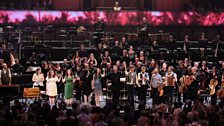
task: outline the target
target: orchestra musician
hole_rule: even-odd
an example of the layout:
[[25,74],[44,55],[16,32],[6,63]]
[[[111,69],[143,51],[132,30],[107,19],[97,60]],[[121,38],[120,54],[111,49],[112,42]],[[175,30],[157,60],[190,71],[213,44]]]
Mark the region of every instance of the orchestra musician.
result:
[[130,104],[133,108],[134,106],[134,87],[137,83],[137,75],[135,71],[135,66],[133,65],[130,66],[130,70],[127,74],[126,72],[127,80],[127,86],[128,94],[128,98],[130,102]]
[[167,63],[164,63],[163,62],[162,67],[159,72],[160,72],[160,74],[162,77],[166,75],[167,71]]
[[93,53],[90,53],[89,59],[87,61],[88,64],[93,64],[93,65],[95,68],[98,64],[96,59],[95,58]]
[[142,24],[140,25],[140,29],[138,30],[139,34],[140,35],[138,35],[141,43],[142,41],[145,45],[148,39],[148,34],[150,31],[150,26],[148,22],[147,21],[146,17],[143,17],[142,20]]
[[173,103],[173,98],[174,88],[176,85],[177,80],[177,76],[176,73],[173,72],[173,66],[169,66],[167,72],[165,76],[165,86],[166,86],[165,90],[166,88],[165,92],[166,98],[166,102],[168,105],[172,105]]
[[208,43],[208,39],[205,37],[205,33],[201,33],[201,38],[199,40],[199,47],[200,51],[199,49],[201,56],[202,60],[206,58],[206,52]]
[[112,96],[112,101],[114,105],[118,105],[119,103],[120,92],[121,86],[120,78],[121,76],[120,72],[118,72],[118,68],[115,64],[113,67],[113,70],[109,75],[108,79],[111,80],[112,86],[111,84]]
[[219,55],[219,53],[222,48],[222,41],[220,39],[220,35],[216,35],[216,38],[212,41],[213,45],[212,48],[214,55],[214,57],[218,57]]
[[23,66],[19,63],[19,59],[15,59],[15,63],[16,64],[12,65],[11,69],[12,67],[12,72],[13,74],[22,75],[23,70]]
[[191,45],[191,41],[189,39],[189,35],[185,35],[184,38],[184,43],[182,47],[182,49],[186,52],[184,53],[188,53],[189,56],[189,53]]
[[123,49],[122,54],[120,57],[120,61],[123,62],[129,62],[129,58],[127,52],[127,50]]
[[126,49],[128,48],[128,42],[126,38],[127,37],[122,37],[121,41],[119,46],[121,47],[119,48]]
[[33,82],[33,87],[39,87],[39,88],[42,94],[42,92],[46,90],[43,88],[45,88],[43,83],[44,81],[44,76],[40,68],[39,68],[37,69],[36,70],[36,71],[33,75],[32,80],[34,83]]
[[176,47],[177,43],[176,45],[176,40],[174,39],[172,35],[170,35],[169,38],[170,39],[166,42],[165,47],[166,48],[169,55],[168,54],[168,59],[167,59],[170,63],[173,59],[175,62],[176,58],[177,54],[176,56],[177,45]]
[[173,52],[176,50],[177,50],[176,44],[177,46],[176,41],[171,34],[169,37],[169,39],[165,45],[168,51]]
[[144,55],[144,52],[142,51],[140,51],[139,56],[139,58],[138,58],[141,63],[144,64],[145,64],[146,59]]
[[104,23],[102,19],[102,17],[98,17],[97,20],[97,21],[94,25],[94,31],[99,32],[103,32],[104,30]]
[[156,40],[155,39],[152,43],[151,47],[150,48],[151,52],[156,53],[159,51],[159,46]]
[[85,49],[85,45],[83,44],[80,45],[79,55],[81,59],[80,58],[81,65],[85,65],[83,64],[87,62],[87,59],[88,55],[89,55],[87,50]]
[[111,55],[112,61],[115,61],[116,63],[117,59],[118,61],[121,54],[122,50],[119,46],[119,41],[115,41],[115,44],[113,48],[112,46],[112,49],[110,53]]
[[7,45],[6,44],[2,44],[2,48],[1,59],[3,59],[4,63],[5,63],[9,66],[7,67],[11,67],[12,63],[12,57],[10,56],[12,56],[10,51],[7,49]]
[[3,63],[2,66],[3,67],[1,71],[0,69],[0,86],[3,85],[11,85],[11,77],[12,79],[11,71],[8,67],[6,63]]
[[[218,83],[218,78],[219,80],[218,75],[216,68],[217,67],[212,67],[211,73],[209,75],[209,82],[210,80],[209,85],[211,98],[211,103],[214,105],[216,105],[217,101],[217,92],[219,88]],[[212,89],[213,90],[215,90],[213,94],[211,94]]]
[[178,98],[179,103],[181,100],[181,94],[185,93],[186,84],[185,86],[184,81],[184,77],[185,79],[184,73],[187,71],[184,69],[184,65],[182,60],[181,59],[178,63],[177,67],[176,65],[176,71],[175,69],[177,76],[177,80],[181,80],[177,82],[179,86],[179,88],[175,88],[178,90],[175,90],[179,92],[177,96]]
[[138,81],[137,85],[140,89],[139,92],[140,90],[139,95],[139,99],[145,106],[146,102],[146,98],[147,90],[148,84],[147,86],[149,79],[149,75],[146,71],[146,67],[144,66],[141,67],[141,71],[142,72],[138,73],[137,79]]
[[136,53],[135,52],[133,46],[130,46],[129,49],[128,53],[129,61],[134,62],[135,62]]
[[199,86],[198,87],[199,80],[198,82],[198,77],[200,77],[198,71],[197,73],[197,68],[196,67],[192,67],[191,69],[190,78],[189,77],[190,81],[190,84],[187,85],[189,85],[188,88],[188,97],[191,101],[195,101],[197,98],[198,94],[198,90]]
[[[158,102],[159,98],[159,92],[160,94],[159,89],[160,88],[158,87],[163,86],[162,83],[162,77],[159,73],[158,68],[155,68],[152,72],[152,74],[150,84],[151,88],[152,102],[153,106],[158,105],[159,101]],[[162,91],[161,89],[160,91]]]

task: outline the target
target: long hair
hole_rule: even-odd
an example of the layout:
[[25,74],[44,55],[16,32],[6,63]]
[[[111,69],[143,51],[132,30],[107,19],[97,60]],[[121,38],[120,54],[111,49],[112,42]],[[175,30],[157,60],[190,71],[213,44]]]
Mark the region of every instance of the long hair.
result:
[[[48,78],[54,78],[55,76],[54,70],[49,70],[48,74]],[[53,76],[51,76],[51,72],[53,72]]]
[[69,69],[66,71],[66,77],[68,77],[68,71],[70,70],[71,72],[71,76],[73,76],[73,73],[71,69]]
[[[94,79],[97,79],[97,77],[100,77],[101,69],[100,68],[96,68],[95,73],[94,71],[95,75],[94,73]],[[98,74],[97,69],[99,69],[99,73]]]
[[38,70],[39,72],[40,68],[37,68],[36,71],[36,75],[38,75]]

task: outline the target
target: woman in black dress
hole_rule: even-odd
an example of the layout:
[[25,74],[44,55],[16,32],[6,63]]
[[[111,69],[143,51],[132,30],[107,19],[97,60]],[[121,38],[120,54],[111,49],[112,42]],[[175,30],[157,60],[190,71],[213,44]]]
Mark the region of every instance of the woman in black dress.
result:
[[92,82],[93,78],[93,76],[91,72],[90,73],[89,65],[87,64],[85,64],[85,69],[83,69],[83,75],[82,80],[83,82],[82,87],[84,98],[84,104],[87,105],[90,101],[90,97],[92,92],[92,88],[94,87]]

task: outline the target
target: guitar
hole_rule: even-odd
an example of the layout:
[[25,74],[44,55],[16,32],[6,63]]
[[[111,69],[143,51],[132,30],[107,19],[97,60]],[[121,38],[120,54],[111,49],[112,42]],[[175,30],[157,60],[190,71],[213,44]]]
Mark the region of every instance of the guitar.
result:
[[159,86],[158,87],[159,97],[163,96],[164,94],[164,90],[163,89],[164,85],[162,84],[158,84]]
[[210,90],[210,95],[216,94],[215,93],[215,88],[218,84],[218,81],[215,79],[211,79],[210,82],[209,86]]

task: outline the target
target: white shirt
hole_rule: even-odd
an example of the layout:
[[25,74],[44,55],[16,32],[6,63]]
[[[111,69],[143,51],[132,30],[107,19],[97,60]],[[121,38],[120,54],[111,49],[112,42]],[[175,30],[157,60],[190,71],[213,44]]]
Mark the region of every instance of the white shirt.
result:
[[[138,81],[141,80],[142,80],[141,86],[142,85],[146,85],[148,80],[149,80],[149,74],[146,72],[142,73],[141,71],[139,74],[138,72]],[[142,79],[144,77],[146,78],[146,80]],[[141,77],[142,75],[142,78]]]

